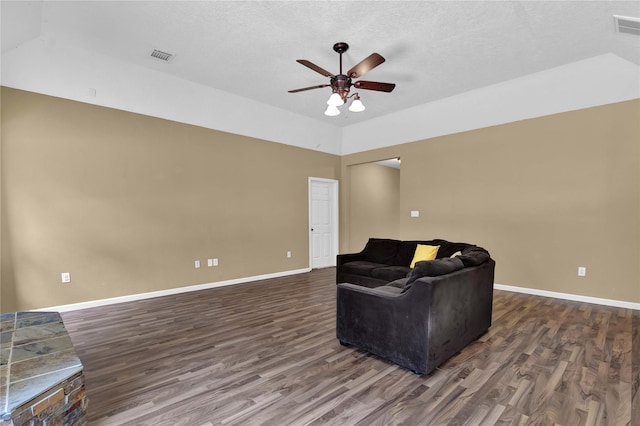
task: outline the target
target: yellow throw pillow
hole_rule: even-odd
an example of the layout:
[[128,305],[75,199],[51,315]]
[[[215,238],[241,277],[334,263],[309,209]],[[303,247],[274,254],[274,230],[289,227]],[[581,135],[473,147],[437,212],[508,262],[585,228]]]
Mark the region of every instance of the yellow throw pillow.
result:
[[436,257],[438,250],[440,246],[422,245],[418,244],[415,251],[413,259],[410,265],[412,269],[415,265],[415,263],[419,261],[434,260]]

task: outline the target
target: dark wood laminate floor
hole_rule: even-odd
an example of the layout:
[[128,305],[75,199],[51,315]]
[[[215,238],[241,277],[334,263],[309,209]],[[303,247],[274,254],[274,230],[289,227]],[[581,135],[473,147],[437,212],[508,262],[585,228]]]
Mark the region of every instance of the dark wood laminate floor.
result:
[[335,270],[331,268],[293,276],[65,313],[63,319],[85,368],[90,425],[339,425],[639,425],[640,347],[638,331],[640,312],[630,310],[500,291],[495,291],[493,324],[489,332],[428,376],[420,376],[367,353],[340,345],[335,337]]

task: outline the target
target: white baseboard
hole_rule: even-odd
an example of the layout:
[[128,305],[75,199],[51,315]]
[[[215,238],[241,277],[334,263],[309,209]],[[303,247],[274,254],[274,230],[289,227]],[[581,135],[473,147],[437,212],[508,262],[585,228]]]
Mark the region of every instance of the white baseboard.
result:
[[145,293],[136,294],[111,298],[77,303],[34,310],[36,311],[52,311],[63,312],[83,309],[108,305],[152,298],[169,295],[202,290],[225,286],[252,282],[256,281],[293,275],[310,272],[310,268],[293,270],[255,276],[222,281],[169,289]]
[[568,300],[603,305],[631,309],[636,310],[640,310],[640,303],[637,303],[592,297],[579,295],[563,293],[541,290],[528,288],[511,286],[499,284],[494,284],[494,289],[528,294],[541,296]]
[[[83,309],[151,298],[219,287],[252,282],[256,281],[310,272],[311,268],[304,268],[302,269],[294,270],[235,279],[157,291],[77,303],[46,308],[38,309],[34,311],[52,311],[63,312]],[[499,284],[495,283],[494,289],[548,297],[603,305],[631,309],[636,310],[640,310],[640,303],[629,302],[556,292],[520,287]]]

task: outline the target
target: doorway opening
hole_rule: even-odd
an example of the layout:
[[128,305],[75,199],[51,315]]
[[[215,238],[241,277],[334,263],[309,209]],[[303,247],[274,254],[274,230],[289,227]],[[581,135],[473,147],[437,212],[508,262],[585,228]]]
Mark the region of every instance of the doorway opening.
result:
[[349,252],[357,252],[363,249],[369,238],[389,238],[398,239],[400,231],[400,158],[392,158],[373,162],[357,164],[348,166],[349,186],[348,238],[349,244]]

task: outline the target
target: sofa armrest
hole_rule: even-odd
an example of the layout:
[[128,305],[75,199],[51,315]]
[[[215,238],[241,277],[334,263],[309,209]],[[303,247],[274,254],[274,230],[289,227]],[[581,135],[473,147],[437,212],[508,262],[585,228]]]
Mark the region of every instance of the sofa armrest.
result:
[[343,265],[346,263],[360,260],[364,260],[366,259],[364,251],[358,253],[344,254],[338,254],[336,258],[336,283],[340,283],[345,281],[343,273]]
[[364,251],[362,251],[358,253],[342,254],[338,254],[337,257],[337,261],[336,263],[338,267],[339,267],[346,263],[356,261],[362,260],[366,260],[366,256]]
[[[474,267],[469,267],[441,277],[433,278],[442,278],[434,282],[434,290],[432,296],[435,302],[430,305],[430,316],[428,326],[430,331],[429,340],[429,364],[438,366],[457,353],[488,330],[492,322],[492,307],[495,261],[491,260]],[[418,280],[412,285],[430,279],[426,277]],[[407,293],[411,293],[412,287]]]
[[428,332],[427,325],[433,287],[429,282],[419,284],[411,288],[413,294],[408,293],[392,294],[377,288],[371,288],[350,284],[341,283],[337,285],[336,335],[341,344],[350,344],[409,368],[413,371],[420,372],[424,371],[420,364],[421,354],[427,354]]

